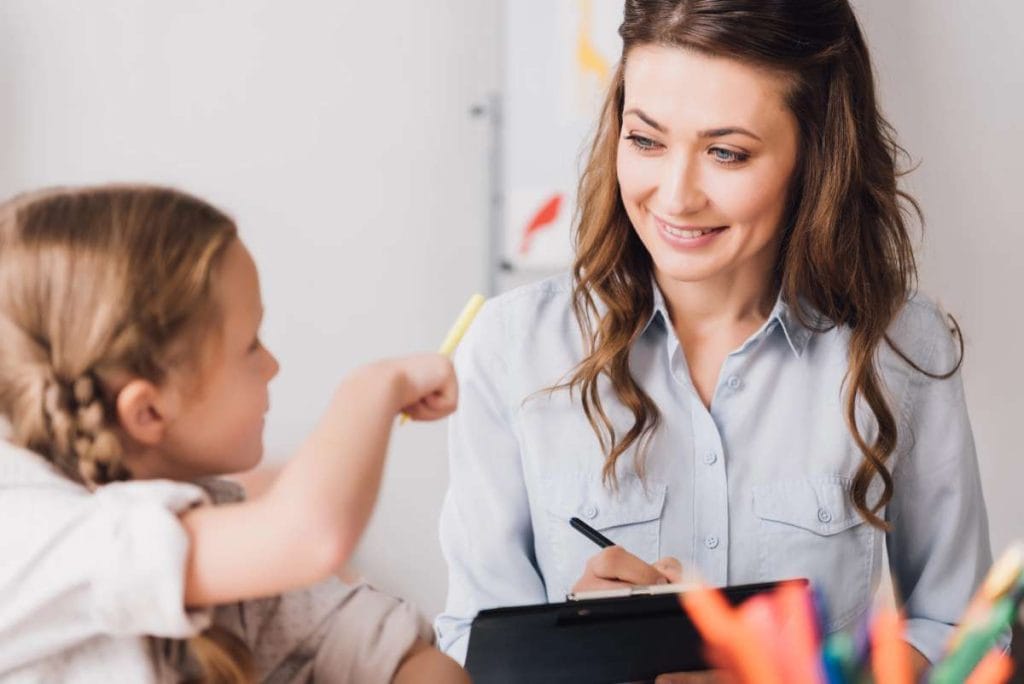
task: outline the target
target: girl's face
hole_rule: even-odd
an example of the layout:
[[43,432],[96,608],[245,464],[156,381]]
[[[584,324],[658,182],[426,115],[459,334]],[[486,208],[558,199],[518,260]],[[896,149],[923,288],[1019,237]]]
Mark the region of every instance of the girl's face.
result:
[[782,77],[730,59],[707,56],[676,48],[643,45],[630,51],[625,65],[623,122],[617,156],[617,171],[622,201],[633,226],[651,256],[658,282],[726,282],[747,276],[764,277],[775,264],[790,181],[797,163],[798,123],[784,102],[785,84]]
[[213,291],[220,307],[222,327],[219,335],[211,335],[206,342],[210,347],[201,361],[198,377],[173,383],[183,388],[175,393],[180,398],[158,450],[167,468],[166,475],[180,479],[242,471],[255,466],[262,458],[264,418],[269,406],[268,383],[280,370],[277,361],[262,345],[258,336],[263,310],[256,267],[249,253],[241,242],[236,240],[229,246],[219,269],[214,276]]

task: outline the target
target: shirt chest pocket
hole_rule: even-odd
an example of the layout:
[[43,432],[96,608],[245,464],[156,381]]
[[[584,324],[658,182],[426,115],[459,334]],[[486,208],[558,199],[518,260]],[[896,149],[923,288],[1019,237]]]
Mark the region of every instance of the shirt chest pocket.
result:
[[765,581],[799,577],[805,577],[823,593],[828,611],[828,632],[842,628],[870,606],[875,549],[874,528],[864,523],[849,497],[849,480],[837,476],[774,482],[755,487],[753,493],[753,511],[759,519],[758,553],[761,579]]
[[629,552],[648,562],[653,562],[659,558],[661,520],[666,494],[665,482],[648,480],[643,482],[636,478],[621,480],[616,491],[606,486],[597,478],[586,476],[573,481],[563,479],[547,491],[544,503],[548,556],[554,562],[544,571],[549,597],[564,597],[583,572],[587,560],[602,549],[569,525],[570,518],[577,517]]

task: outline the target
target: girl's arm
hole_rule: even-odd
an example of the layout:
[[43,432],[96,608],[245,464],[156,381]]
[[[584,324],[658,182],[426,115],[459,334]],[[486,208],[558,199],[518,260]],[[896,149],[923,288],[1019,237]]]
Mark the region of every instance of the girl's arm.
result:
[[393,677],[392,684],[414,684],[422,682],[431,682],[439,684],[469,684],[470,680],[466,671],[452,659],[424,641],[418,639],[409,651]]
[[275,594],[321,581],[347,561],[363,531],[376,500],[391,429],[398,411],[404,410],[417,420],[433,420],[449,414],[456,406],[457,388],[451,363],[441,355],[427,355],[377,363],[358,370],[340,386],[319,425],[264,495],[240,504],[192,509],[181,517],[191,542],[185,580],[185,604],[191,606],[218,604]]

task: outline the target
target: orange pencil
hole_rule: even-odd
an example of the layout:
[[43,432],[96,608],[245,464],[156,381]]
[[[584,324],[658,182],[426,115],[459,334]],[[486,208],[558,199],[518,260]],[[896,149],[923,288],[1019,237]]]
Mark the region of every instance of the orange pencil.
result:
[[1002,684],[1009,680],[1014,670],[1014,665],[1010,656],[999,649],[992,649],[982,660],[966,680],[966,684]]
[[897,612],[884,611],[878,614],[873,622],[871,636],[872,651],[871,655],[872,667],[876,684],[913,684],[913,679],[910,657],[909,647],[903,640],[903,620]]
[[740,619],[738,614],[717,590],[704,587],[681,593],[680,599],[683,606],[707,642],[722,651],[733,666],[740,682],[763,684],[782,684],[781,679],[764,644],[760,642],[753,630]]

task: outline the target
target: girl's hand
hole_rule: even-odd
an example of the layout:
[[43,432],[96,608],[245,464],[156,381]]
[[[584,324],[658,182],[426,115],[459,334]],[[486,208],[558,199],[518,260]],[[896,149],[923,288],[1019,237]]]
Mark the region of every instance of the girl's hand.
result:
[[442,418],[453,412],[457,406],[458,390],[457,382],[452,363],[446,356],[439,354],[424,354],[396,359],[385,363],[394,364],[399,376],[399,405],[402,412],[414,420],[423,421],[430,421]]
[[572,587],[573,592],[620,588],[635,585],[652,585],[681,581],[682,567],[677,559],[669,557],[661,559],[653,564],[649,564],[618,546],[612,546],[604,549],[588,560],[583,574]]

